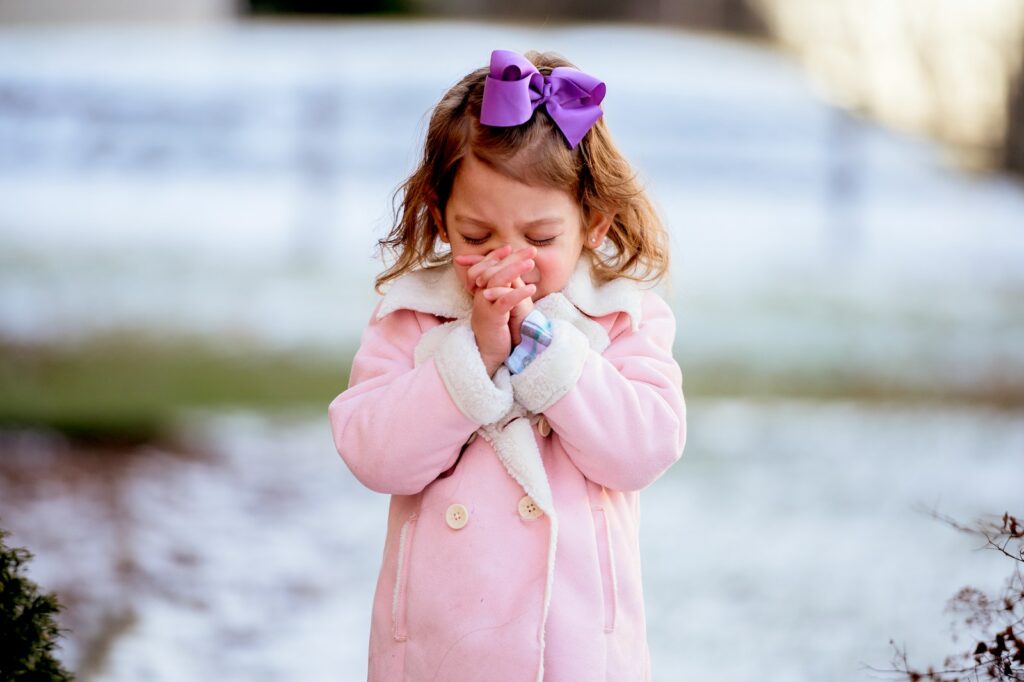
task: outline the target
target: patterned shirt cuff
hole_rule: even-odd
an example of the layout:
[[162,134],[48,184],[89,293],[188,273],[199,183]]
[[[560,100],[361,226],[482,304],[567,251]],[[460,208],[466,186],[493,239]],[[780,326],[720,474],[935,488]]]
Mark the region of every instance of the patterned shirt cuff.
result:
[[551,344],[553,328],[550,321],[538,308],[534,308],[523,321],[520,328],[521,340],[504,363],[509,369],[511,374],[517,374],[521,372],[539,355]]

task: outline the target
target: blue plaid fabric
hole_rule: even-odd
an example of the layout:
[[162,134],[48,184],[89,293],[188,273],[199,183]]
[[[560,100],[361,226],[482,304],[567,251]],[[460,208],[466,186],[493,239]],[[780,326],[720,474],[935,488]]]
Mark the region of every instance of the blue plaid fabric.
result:
[[542,352],[551,344],[553,328],[550,320],[538,309],[534,308],[524,319],[520,327],[521,341],[513,350],[504,363],[509,369],[512,374],[520,373]]

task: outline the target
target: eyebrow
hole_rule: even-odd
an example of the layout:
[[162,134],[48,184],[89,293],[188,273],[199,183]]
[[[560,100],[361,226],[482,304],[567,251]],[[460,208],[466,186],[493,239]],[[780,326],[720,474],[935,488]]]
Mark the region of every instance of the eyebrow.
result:
[[[561,218],[557,217],[546,217],[520,224],[520,227],[530,227],[542,224],[551,223],[561,223],[565,221]],[[458,215],[454,216],[454,221],[472,223],[485,228],[492,228],[492,226],[486,222],[467,216]]]

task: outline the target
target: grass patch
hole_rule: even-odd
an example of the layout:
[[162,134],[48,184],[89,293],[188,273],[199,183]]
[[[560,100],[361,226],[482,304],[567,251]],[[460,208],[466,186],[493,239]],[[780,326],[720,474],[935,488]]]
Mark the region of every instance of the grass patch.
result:
[[1018,409],[1024,407],[1024,385],[1013,376],[980,379],[970,384],[942,383],[886,374],[880,371],[866,372],[861,368],[848,369],[826,365],[814,368],[798,367],[766,367],[751,363],[704,362],[700,366],[688,369],[684,364],[684,393],[688,400],[691,396],[726,397],[740,397],[760,399],[780,398],[827,401],[834,400],[854,400],[860,402],[892,402],[912,404],[982,405],[1000,409]]
[[116,335],[96,338],[74,346],[24,346],[0,342],[0,424],[52,427],[78,440],[142,442],[158,437],[177,411],[183,408],[246,407],[263,410],[290,409],[325,409],[331,400],[347,386],[351,356],[328,360],[316,357],[246,348],[227,350],[204,341],[191,339],[155,340],[132,336]]
[[[116,334],[98,337],[73,346],[24,346],[0,341],[0,426],[37,426],[55,429],[78,441],[136,443],[161,439],[181,408],[247,408],[261,411],[304,410],[325,412],[330,401],[347,387],[353,349],[328,358],[312,353],[277,353],[239,343],[228,350],[208,341],[186,338],[156,339],[141,335]],[[912,403],[973,403],[1005,408],[1024,408],[1024,386],[1010,378],[1004,384],[980,382],[968,385],[927,385],[895,377],[831,367],[766,367],[750,357],[747,362],[684,362],[684,392],[689,402],[705,397],[786,398],[829,400],[894,401]]]

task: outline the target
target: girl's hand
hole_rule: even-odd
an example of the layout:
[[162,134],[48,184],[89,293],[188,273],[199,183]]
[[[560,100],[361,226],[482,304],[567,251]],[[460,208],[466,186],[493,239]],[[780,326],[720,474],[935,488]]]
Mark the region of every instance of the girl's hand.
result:
[[510,311],[524,299],[528,300],[536,288],[533,284],[514,289],[505,288],[504,293],[496,293],[494,289],[478,289],[474,295],[473,307],[471,315],[471,325],[476,341],[489,376],[493,375],[511,353],[512,337],[509,326]]
[[510,286],[512,281],[520,275],[534,268],[533,258],[536,254],[536,247],[528,246],[513,253],[510,245],[506,244],[492,251],[485,256],[474,254],[466,254],[454,257],[454,263],[469,267],[466,274],[467,289],[475,295],[476,290],[499,286]]
[[[518,302],[510,311],[509,324],[512,347],[517,346],[521,341],[521,328],[524,320],[534,308],[534,303],[531,296],[527,296]],[[526,286],[518,275],[509,287],[493,287],[485,291],[485,296],[501,295],[522,288]],[[537,288],[532,284],[534,293]]]
[[[513,335],[510,326],[513,309],[519,307],[521,315],[521,304],[525,299],[532,308],[531,296],[536,290],[536,285],[524,285],[518,275],[533,268],[532,256],[535,252],[534,247],[528,247],[516,253],[509,253],[510,247],[506,245],[489,253],[486,257],[475,255],[458,256],[455,260],[462,265],[471,264],[467,276],[467,282],[474,297],[471,324],[481,356],[489,375],[493,374],[511,353]],[[513,277],[520,286],[497,287],[490,284],[511,283]]]
[[[535,247],[529,246],[514,253],[509,253],[511,246],[505,245],[484,256],[469,254],[455,257],[454,261],[461,265],[470,265],[467,275],[468,288],[474,295],[483,288],[487,300],[496,300],[500,297],[526,287],[520,276],[523,272],[527,272],[533,268],[532,256],[536,253]],[[520,330],[523,320],[534,309],[532,295],[536,290],[536,285],[530,285],[530,296],[516,297],[517,302],[510,311],[508,322],[511,344],[514,348],[521,340]]]

